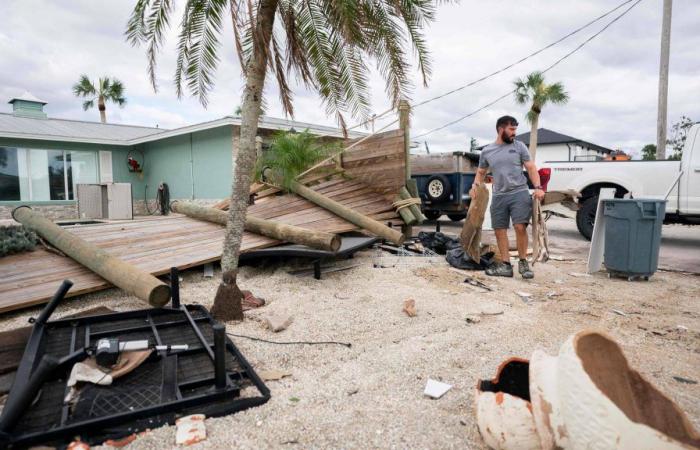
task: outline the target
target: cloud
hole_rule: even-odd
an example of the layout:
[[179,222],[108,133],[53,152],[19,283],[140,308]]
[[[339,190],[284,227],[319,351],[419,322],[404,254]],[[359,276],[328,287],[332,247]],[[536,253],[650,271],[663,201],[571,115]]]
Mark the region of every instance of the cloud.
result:
[[[158,93],[151,88],[146,72],[147,62],[144,49],[131,47],[124,38],[124,28],[135,1],[101,2],[86,0],[59,2],[44,0],[3,0],[0,4],[3,26],[0,30],[0,101],[27,90],[49,102],[46,109],[50,116],[90,120],[98,120],[97,110],[82,111],[81,101],[73,96],[70,88],[82,72],[94,78],[105,75],[117,77],[125,83],[128,102],[123,110],[109,104],[107,111],[109,121],[172,128],[213,119],[232,113],[240,103],[243,82],[232,42],[230,24],[225,20],[216,83],[207,109],[189,95],[178,100],[172,81],[175,64],[175,48],[180,14],[176,13],[157,63]],[[546,74],[547,80],[563,82],[571,98],[566,106],[546,106],[541,118],[541,126],[609,147],[636,150],[655,140],[661,12],[661,3],[647,0],[642,2],[588,45]],[[560,37],[613,7],[614,3],[604,0],[551,2],[547,0],[486,2],[475,0],[462,0],[460,4],[439,5],[436,21],[426,32],[434,64],[428,88],[424,87],[415,66],[411,99],[414,104],[474,80],[518,59]],[[467,114],[512,89],[513,79],[547,66],[575,47],[604,25],[605,20],[504,73],[445,98],[415,109],[412,116],[413,137]],[[700,86],[699,29],[700,3],[695,0],[675,0],[674,6],[669,97],[669,123],[676,121],[683,114],[700,121]],[[493,139],[495,118],[506,113],[522,118],[528,108],[516,105],[510,97],[464,121],[420,139],[428,143],[432,151],[468,149],[470,136],[484,142]],[[328,117],[318,95],[294,84],[295,119],[334,126],[335,117]],[[373,110],[380,113],[390,106],[382,76],[374,69],[371,76]],[[266,86],[267,115],[283,116],[276,87],[270,77]],[[377,121],[376,129],[387,121]]]

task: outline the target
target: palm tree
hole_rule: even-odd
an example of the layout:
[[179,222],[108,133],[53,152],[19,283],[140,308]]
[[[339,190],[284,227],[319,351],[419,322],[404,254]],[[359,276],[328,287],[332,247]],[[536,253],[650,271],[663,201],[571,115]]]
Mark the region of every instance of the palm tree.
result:
[[[422,27],[434,19],[437,0],[205,0],[186,0],[179,27],[175,76],[176,93],[181,96],[186,87],[206,108],[208,95],[214,84],[214,72],[218,64],[222,24],[227,11],[233,26],[233,39],[245,80],[239,146],[235,159],[229,214],[222,257],[222,278],[211,313],[221,320],[242,319],[241,294],[236,282],[238,260],[256,155],[255,139],[262,108],[265,81],[268,69],[277,81],[282,105],[286,114],[293,116],[292,93],[287,79],[291,76],[320,94],[329,114],[335,114],[340,127],[345,127],[344,113],[350,112],[355,118],[366,119],[369,115],[369,59],[373,57],[386,81],[386,89],[394,105],[410,91],[408,43],[412,45],[424,85],[430,72],[430,64]],[[127,25],[126,38],[133,45],[145,45],[149,64],[148,70],[153,88],[157,89],[155,72],[157,55],[161,48],[173,14],[173,0],[138,0]]]
[[83,102],[83,108],[86,112],[90,108],[94,107],[95,100],[97,100],[101,123],[106,123],[106,101],[114,102],[122,108],[126,102],[124,95],[124,87],[121,81],[115,78],[104,77],[99,79],[96,87],[84,73],[73,87],[73,94],[78,97],[89,98]]
[[535,161],[538,135],[538,127],[539,117],[544,106],[549,103],[558,104],[564,104],[568,101],[569,97],[563,86],[560,82],[548,85],[545,82],[543,73],[536,71],[531,73],[524,79],[517,79],[514,81],[515,87],[515,98],[517,103],[522,105],[531,104],[530,109],[526,115],[526,119],[531,125],[531,132],[530,137],[529,150],[532,160]]

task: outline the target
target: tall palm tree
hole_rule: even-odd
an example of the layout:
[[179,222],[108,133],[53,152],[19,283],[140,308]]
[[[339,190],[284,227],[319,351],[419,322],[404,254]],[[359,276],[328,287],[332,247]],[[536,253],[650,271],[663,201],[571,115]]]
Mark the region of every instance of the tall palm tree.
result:
[[106,102],[109,101],[115,103],[122,108],[126,102],[124,95],[124,87],[121,81],[115,78],[104,77],[99,79],[96,87],[87,75],[83,74],[73,88],[74,95],[78,97],[89,98],[83,102],[83,108],[86,112],[90,108],[94,107],[95,100],[97,100],[101,123],[106,123]]
[[[335,114],[340,127],[345,127],[344,112],[362,120],[369,116],[370,97],[368,61],[373,58],[386,81],[386,90],[395,105],[410,91],[408,44],[412,45],[424,85],[430,72],[430,63],[422,28],[434,19],[436,0],[186,0],[179,27],[176,66],[174,80],[178,97],[186,87],[206,108],[208,95],[214,84],[214,72],[218,63],[223,19],[228,11],[232,23],[234,43],[245,80],[240,133],[240,148],[236,155],[229,213],[222,258],[222,280],[216,295],[212,313],[221,320],[242,319],[241,294],[236,283],[238,259],[248,203],[250,185],[256,158],[255,143],[267,71],[271,71],[279,86],[280,100],[286,114],[293,116],[292,93],[288,81],[290,76],[319,93],[329,114]],[[173,14],[173,0],[138,0],[125,30],[127,39],[133,45],[146,45],[151,83],[156,90],[156,60]]]
[[530,137],[529,150],[532,160],[535,160],[538,136],[538,127],[539,117],[544,106],[549,103],[558,104],[564,104],[568,101],[569,97],[563,86],[560,82],[554,83],[549,85],[545,83],[544,75],[538,70],[527,75],[525,79],[516,79],[514,82],[516,88],[515,93],[515,97],[516,103],[523,105],[531,104],[530,109],[526,115],[526,119],[531,125],[531,132]]

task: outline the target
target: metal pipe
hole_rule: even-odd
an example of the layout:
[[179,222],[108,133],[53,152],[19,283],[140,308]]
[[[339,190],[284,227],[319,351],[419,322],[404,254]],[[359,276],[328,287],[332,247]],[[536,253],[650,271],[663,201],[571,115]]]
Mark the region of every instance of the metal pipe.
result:
[[171,267],[170,274],[170,290],[172,306],[174,308],[180,308],[179,282],[179,271],[177,267]]
[[215,356],[214,360],[215,372],[215,384],[217,389],[222,389],[226,387],[227,383],[226,376],[225,357],[226,353],[225,330],[225,326],[218,323],[212,326],[214,337],[214,350]]

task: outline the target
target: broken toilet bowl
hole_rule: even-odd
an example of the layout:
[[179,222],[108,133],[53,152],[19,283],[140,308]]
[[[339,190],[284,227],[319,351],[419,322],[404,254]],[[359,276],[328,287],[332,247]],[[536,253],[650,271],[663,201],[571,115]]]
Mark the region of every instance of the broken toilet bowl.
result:
[[496,376],[491,380],[482,380],[477,383],[475,397],[476,418],[479,431],[486,444],[493,449],[502,450],[517,450],[540,449],[540,443],[536,431],[530,400],[528,374],[528,361],[520,358],[512,358],[505,361],[499,366]]
[[[562,416],[550,421],[550,425],[563,426],[562,433],[555,428],[550,429],[558,437],[566,435],[568,440],[556,442],[566,448],[579,449],[679,449],[700,448],[700,435],[693,429],[685,415],[673,401],[657,389],[630,366],[619,345],[608,335],[592,331],[582,331],[569,338],[561,347],[556,364],[556,383],[558,396],[550,399],[559,404],[552,411]],[[533,384],[538,385],[549,384],[538,377],[543,373],[536,368],[540,361],[536,357]],[[553,367],[550,360],[545,360],[549,366]],[[544,389],[545,397],[548,389]]]
[[582,331],[570,337],[562,346],[557,356],[550,356],[540,350],[534,351],[531,360],[512,358],[502,363],[494,380],[479,381],[476,391],[476,411],[478,428],[486,444],[493,449],[635,449],[685,449],[700,448],[700,436],[692,427],[686,416],[674,402],[652,385],[630,366],[618,344],[606,334],[593,331]]

